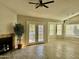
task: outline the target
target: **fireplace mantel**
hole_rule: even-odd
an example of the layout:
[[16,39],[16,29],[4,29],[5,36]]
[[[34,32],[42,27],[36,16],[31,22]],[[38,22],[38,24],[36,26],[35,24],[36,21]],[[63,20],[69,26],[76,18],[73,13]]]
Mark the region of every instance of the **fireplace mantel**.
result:
[[12,33],[8,34],[0,34],[0,38],[10,37],[14,35],[15,34]]

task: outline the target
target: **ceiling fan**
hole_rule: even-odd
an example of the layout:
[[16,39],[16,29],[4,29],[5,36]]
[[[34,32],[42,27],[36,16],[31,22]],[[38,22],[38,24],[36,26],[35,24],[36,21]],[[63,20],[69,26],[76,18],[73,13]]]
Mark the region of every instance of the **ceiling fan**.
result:
[[35,4],[37,9],[39,7],[44,7],[48,8],[50,7],[46,6],[46,4],[53,3],[55,1],[50,1],[42,3],[44,2],[42,0],[38,0],[40,1],[38,3],[30,2],[28,3],[31,4]]

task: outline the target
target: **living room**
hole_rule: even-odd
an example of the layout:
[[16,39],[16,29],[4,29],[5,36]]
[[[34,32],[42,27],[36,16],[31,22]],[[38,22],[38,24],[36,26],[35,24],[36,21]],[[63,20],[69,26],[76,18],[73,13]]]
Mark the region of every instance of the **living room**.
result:
[[[78,46],[79,42],[78,43],[79,35],[79,10],[78,6],[79,6],[78,0],[73,1],[71,0],[54,0],[54,3],[53,3],[46,5],[50,8],[40,7],[39,7],[36,9],[34,5],[28,3],[32,0],[5,0],[7,1],[4,0],[0,0],[0,39],[1,39],[0,41],[2,42],[4,41],[9,43],[12,42],[12,46],[10,43],[11,46],[10,49],[14,49],[16,51],[10,52],[11,50],[7,52],[5,56],[4,54],[4,57],[1,55],[2,57],[1,58],[5,58],[8,54],[8,57],[11,53],[10,59],[12,56],[16,56],[15,59],[21,58],[22,59],[24,55],[25,56],[24,59],[34,59],[32,58],[37,59],[56,59],[58,58],[63,59],[67,58],[65,59],[78,59],[79,57],[78,57],[79,55],[78,50],[79,44]],[[22,24],[24,27],[24,32],[21,39],[23,40],[21,40],[22,48],[17,50],[16,49],[18,48],[18,44],[17,37],[14,31],[14,26],[17,24]],[[8,38],[8,36],[10,40],[11,38],[11,41],[7,40],[7,41],[2,39],[4,38]],[[33,0],[31,1],[34,2],[38,2],[39,0]],[[71,55],[67,54],[66,51],[69,52],[69,50]],[[47,1],[45,2],[50,1],[52,0],[50,0],[44,0],[44,2]],[[20,54],[25,53],[19,57],[19,52]],[[56,49],[56,48],[60,50],[58,52]],[[44,52],[46,53],[42,55],[40,54],[43,53]],[[68,51],[65,49],[69,49]],[[26,53],[23,52],[25,51]],[[65,52],[63,52],[64,50]],[[44,50],[45,48],[45,51]],[[35,53],[36,52],[38,53]],[[26,54],[27,53],[29,54]]]

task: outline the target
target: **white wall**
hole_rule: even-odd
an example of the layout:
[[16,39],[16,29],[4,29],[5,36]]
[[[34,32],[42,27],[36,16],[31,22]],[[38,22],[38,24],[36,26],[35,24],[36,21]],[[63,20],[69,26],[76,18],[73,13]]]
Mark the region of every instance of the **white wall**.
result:
[[8,34],[13,32],[13,27],[12,29],[13,23],[14,25],[17,21],[17,17],[16,13],[13,12],[5,6],[0,4],[0,35],[4,34]]

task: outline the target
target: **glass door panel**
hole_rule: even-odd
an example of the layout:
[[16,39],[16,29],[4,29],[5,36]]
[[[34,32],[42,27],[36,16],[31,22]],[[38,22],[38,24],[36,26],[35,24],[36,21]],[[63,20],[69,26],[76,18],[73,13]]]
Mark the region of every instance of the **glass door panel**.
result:
[[34,43],[35,41],[35,24],[29,24],[29,43]]
[[40,43],[44,43],[45,41],[45,28],[44,30],[45,26],[45,25],[39,22],[34,22],[28,21],[27,25],[29,26],[27,26],[28,28],[27,32],[28,30],[28,45],[36,44]]
[[38,42],[44,42],[44,26],[42,25],[38,25]]

